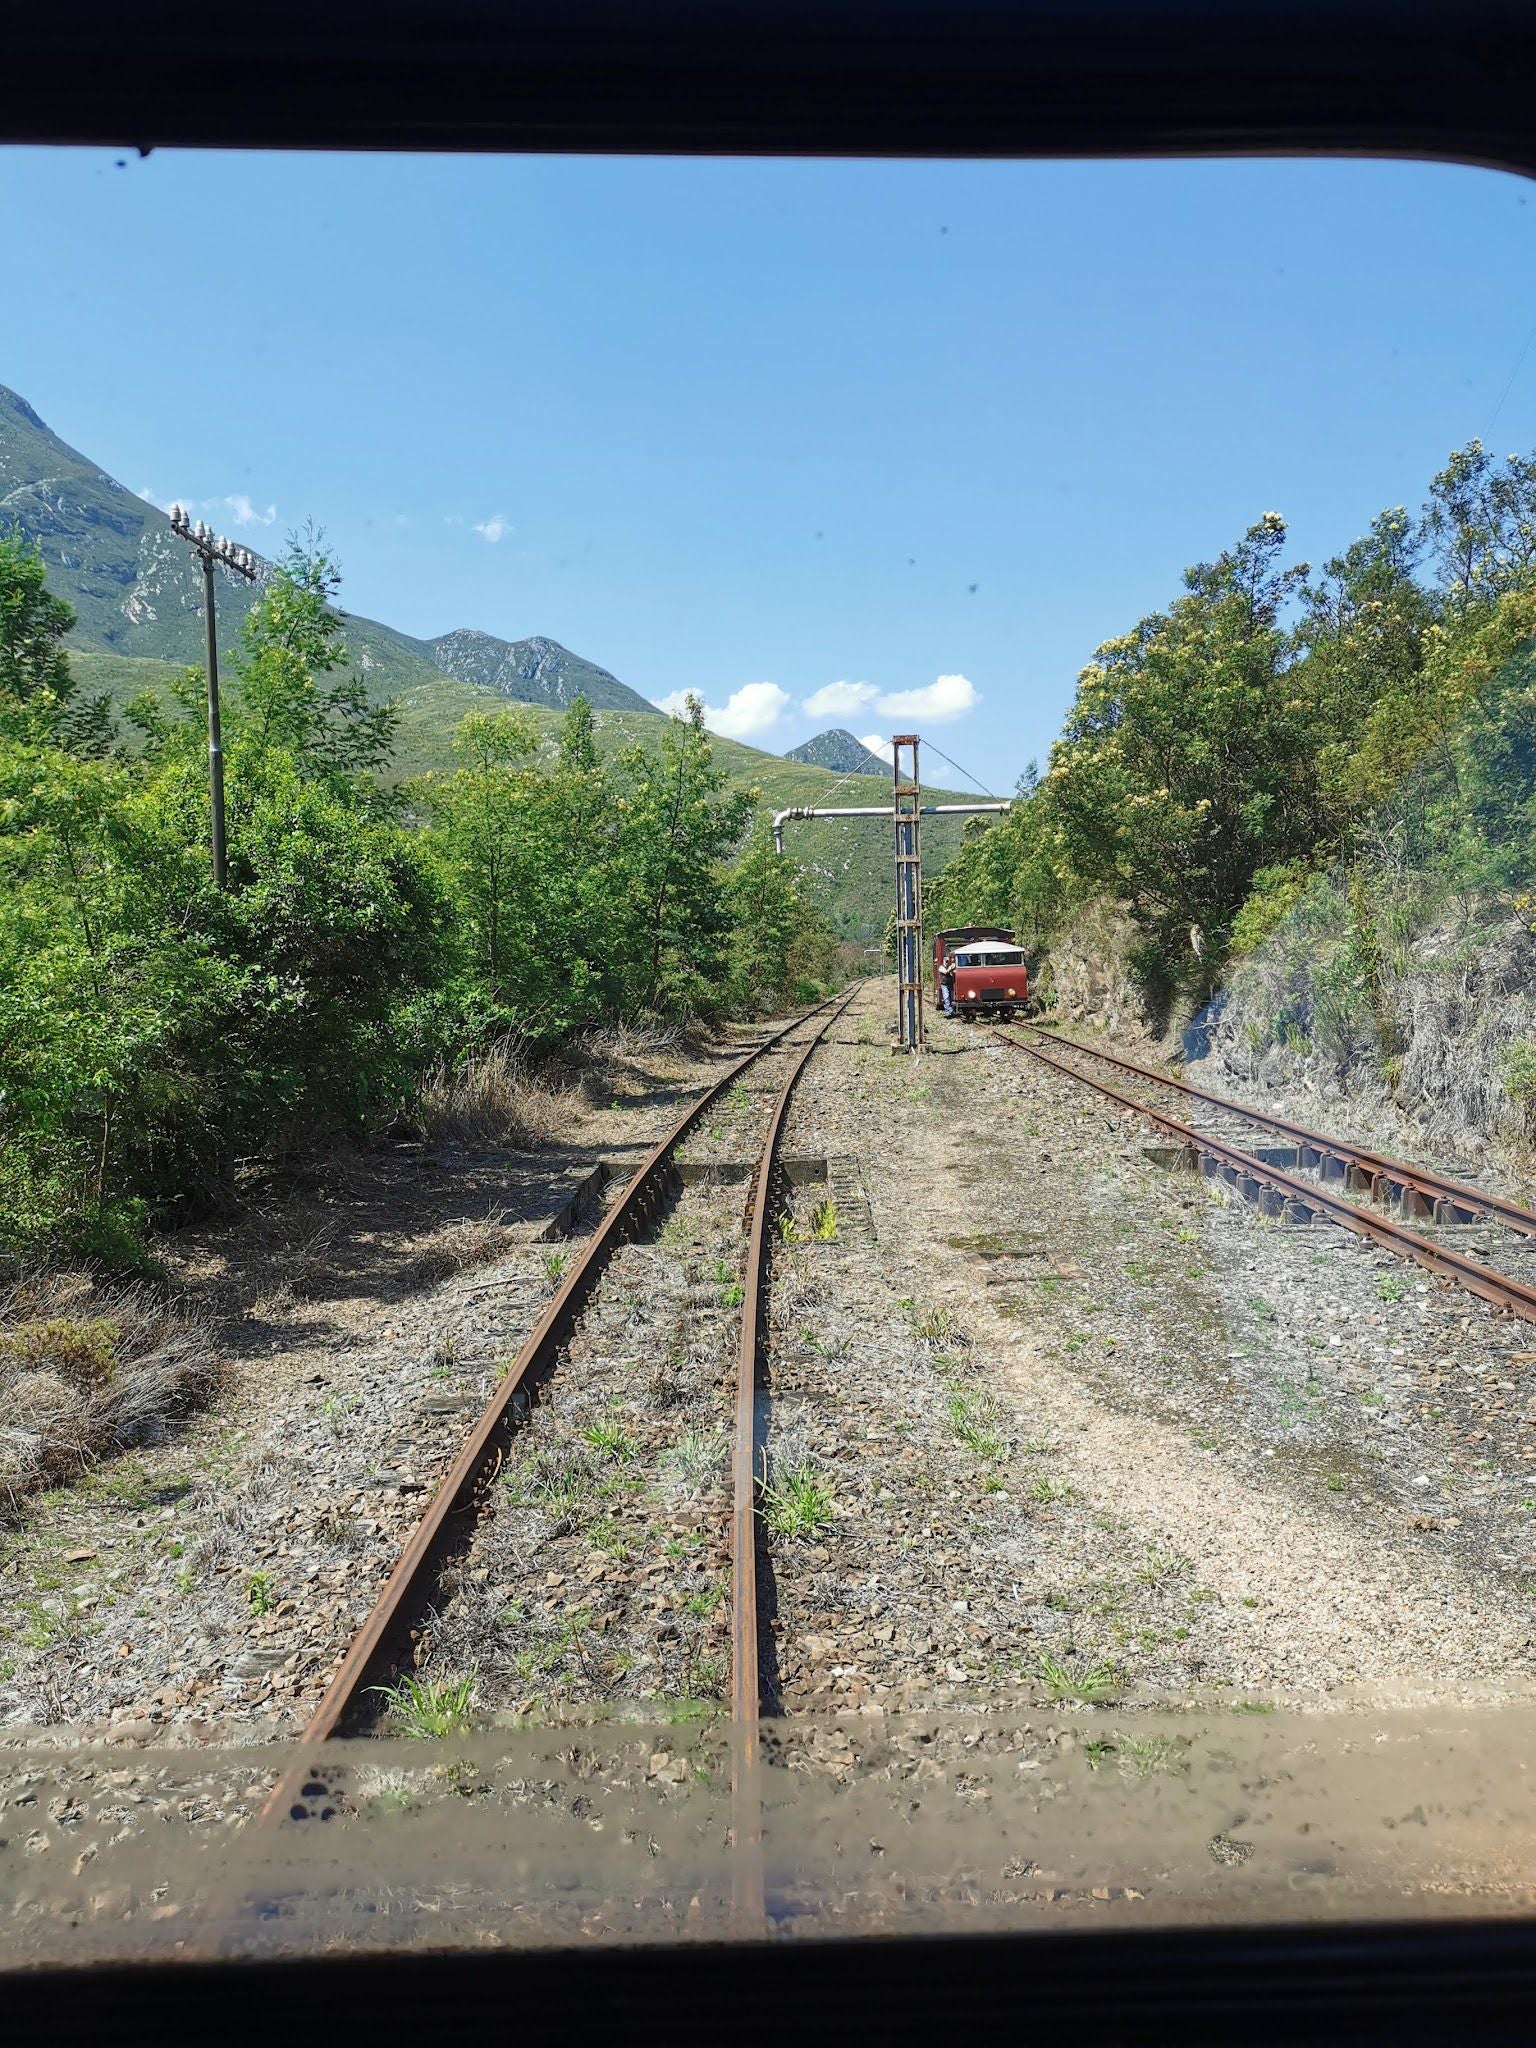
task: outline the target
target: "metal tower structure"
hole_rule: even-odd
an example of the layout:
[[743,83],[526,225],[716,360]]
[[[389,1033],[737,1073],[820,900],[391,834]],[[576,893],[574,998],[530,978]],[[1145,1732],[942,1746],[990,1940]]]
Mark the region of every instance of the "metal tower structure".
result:
[[793,806],[777,812],[771,821],[776,852],[782,855],[784,826],[789,822],[819,818],[881,818],[894,823],[896,904],[894,928],[897,954],[898,1015],[898,1051],[919,1053],[925,1044],[922,986],[923,969],[920,822],[924,815],[1007,814],[1012,806],[1002,801],[933,805],[921,804],[918,735],[893,736],[893,792],[891,806]]
[[919,740],[917,735],[894,735],[893,740],[893,804],[896,907],[894,929],[897,956],[898,1042],[900,1050],[917,1053],[925,1043],[922,988],[922,920],[920,831],[921,806]]

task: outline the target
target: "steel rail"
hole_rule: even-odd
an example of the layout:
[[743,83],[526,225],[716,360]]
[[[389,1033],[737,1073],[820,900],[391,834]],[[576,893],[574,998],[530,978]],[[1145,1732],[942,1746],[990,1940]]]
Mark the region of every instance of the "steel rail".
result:
[[1442,1201],[1481,1217],[1486,1215],[1523,1234],[1536,1238],[1536,1212],[1498,1195],[1312,1129],[1297,1122],[1228,1098],[1165,1074],[1143,1064],[1052,1031],[1051,1039],[1104,1063],[1293,1139],[1300,1146],[1355,1167],[1373,1183],[1385,1182],[1413,1190],[1423,1198]]
[[607,1263],[635,1225],[643,1223],[655,1198],[663,1191],[660,1172],[703,1114],[747,1068],[829,1004],[822,1004],[764,1039],[691,1104],[643,1159],[617,1201],[598,1225],[488,1402],[412,1536],[299,1741],[300,1748],[314,1748],[334,1735],[363,1695],[369,1678],[400,1631],[403,1614],[419,1595],[458,1513],[473,1506],[476,1488],[489,1463],[520,1388],[534,1371],[550,1360]]
[[[402,1647],[412,1618],[431,1596],[446,1557],[471,1531],[487,1475],[494,1470],[521,1386],[553,1358],[609,1260],[633,1229],[641,1228],[668,1187],[672,1154],[716,1101],[754,1063],[824,1012],[843,1014],[856,991],[851,990],[810,1008],[761,1040],[687,1107],[643,1159],[569,1271],[491,1396],[398,1557],[394,1567],[283,1766],[275,1786],[246,1831],[258,1839],[288,1812],[308,1814],[306,1784],[314,1777],[318,1752],[349,1722],[389,1657]],[[241,1904],[238,1896],[224,1898],[222,1912],[210,1907],[206,1916],[223,1931]],[[771,1129],[776,1139],[787,1097],[780,1098]],[[835,1019],[828,1016],[811,1044],[812,1048]],[[197,1952],[217,1953],[218,1938]],[[324,1796],[329,1789],[320,1782],[308,1790]],[[809,1049],[794,1069],[798,1076]]]
[[758,1371],[770,1259],[768,1234],[779,1142],[792,1094],[812,1055],[852,1001],[852,991],[799,1052],[773,1108],[758,1160],[749,1201],[749,1226],[737,1360],[733,1448],[731,1725],[732,1877],[732,1929],[739,1938],[751,1938],[764,1932],[766,1913],[763,1861],[760,1768],[761,1685],[757,1596],[758,1482]]
[[1536,1288],[1449,1248],[1432,1242],[1405,1227],[1212,1137],[1044,1051],[1038,1044],[1019,1040],[999,1030],[997,1036],[1046,1066],[1109,1098],[1245,1180],[1267,1188],[1310,1212],[1323,1214],[1371,1241],[1418,1263],[1437,1276],[1450,1280],[1498,1307],[1536,1323]]

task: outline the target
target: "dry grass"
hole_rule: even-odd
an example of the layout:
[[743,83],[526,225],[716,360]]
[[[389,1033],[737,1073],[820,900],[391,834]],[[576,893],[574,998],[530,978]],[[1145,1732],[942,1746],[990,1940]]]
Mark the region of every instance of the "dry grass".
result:
[[587,1033],[579,1042],[579,1052],[596,1063],[606,1065],[624,1064],[664,1056],[676,1055],[687,1049],[689,1034],[681,1024],[642,1020],[619,1022]]
[[507,1038],[429,1077],[416,1120],[426,1140],[532,1149],[552,1141],[571,1124],[576,1099],[604,1108],[621,1086],[655,1061],[696,1058],[706,1049],[705,1040],[695,1026],[639,1020],[593,1029],[570,1041],[548,1059],[537,1063],[514,1041]]
[[605,1108],[617,1093],[639,1079],[646,1080],[655,1062],[701,1057],[704,1048],[696,1030],[687,1024],[663,1024],[642,1020],[594,1028],[569,1041],[555,1057],[554,1070],[592,1107]]
[[451,1142],[533,1149],[554,1139],[568,1118],[567,1090],[552,1084],[547,1070],[541,1074],[511,1041],[502,1041],[450,1067],[439,1068],[429,1079],[423,1091],[418,1121],[428,1142]]
[[405,1286],[415,1289],[433,1286],[459,1273],[490,1264],[508,1255],[516,1241],[512,1227],[496,1215],[488,1215],[482,1220],[467,1219],[445,1227],[407,1263],[401,1274]]
[[159,1441],[172,1422],[206,1401],[218,1383],[221,1364],[206,1320],[151,1288],[95,1286],[83,1275],[56,1275],[17,1287],[0,1300],[0,1505],[12,1512],[29,1492],[72,1478],[115,1451]]

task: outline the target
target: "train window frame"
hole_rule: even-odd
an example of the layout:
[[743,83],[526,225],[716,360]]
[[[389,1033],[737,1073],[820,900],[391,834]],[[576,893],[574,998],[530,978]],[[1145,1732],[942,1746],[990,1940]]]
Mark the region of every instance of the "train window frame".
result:
[[[1509,0],[1292,0],[1221,9],[1193,0],[1084,0],[1073,10],[995,0],[778,0],[710,10],[675,0],[628,7],[619,0],[442,0],[438,7],[272,4],[258,31],[242,16],[140,18],[102,0],[69,11],[30,9],[7,25],[10,65],[0,84],[0,139],[16,143],[239,147],[1078,157],[1352,154],[1431,158],[1536,174],[1536,23]],[[1536,1932],[1526,1925],[1463,1922],[1054,1936],[948,1936],[782,1947],[582,1952],[577,1992],[569,1953],[340,1957],[273,1963],[41,1971],[5,1979],[14,2028],[62,2039],[269,2039],[274,2024],[302,2042],[346,2026],[438,2024],[447,1999],[460,2026],[504,2027],[514,2009],[525,2042],[626,2033],[634,2040],[716,2039],[723,2011],[743,2040],[782,2035],[787,2015],[814,2016],[813,2034],[858,2028],[902,2039],[1014,2021],[1023,2002],[1034,2025],[1087,2024],[1099,2038],[1416,2040],[1475,2024],[1486,2040],[1527,2038],[1536,1983]]]

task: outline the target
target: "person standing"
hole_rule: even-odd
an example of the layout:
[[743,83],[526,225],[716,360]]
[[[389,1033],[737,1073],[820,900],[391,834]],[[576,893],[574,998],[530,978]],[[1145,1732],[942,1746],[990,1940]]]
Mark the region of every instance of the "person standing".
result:
[[943,1013],[946,1017],[952,1017],[954,1013],[953,1003],[956,975],[955,957],[946,951],[941,961],[939,973],[940,994]]

